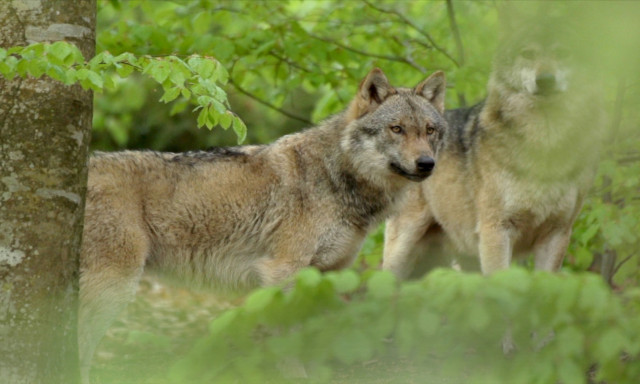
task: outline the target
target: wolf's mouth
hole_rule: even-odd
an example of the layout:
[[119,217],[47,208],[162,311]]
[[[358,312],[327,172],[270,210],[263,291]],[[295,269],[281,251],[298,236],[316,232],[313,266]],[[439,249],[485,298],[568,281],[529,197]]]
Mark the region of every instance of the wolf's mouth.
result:
[[412,173],[407,171],[402,167],[398,164],[394,163],[389,164],[391,170],[395,173],[408,179],[412,181],[416,181],[417,182],[422,181],[431,175],[432,171],[424,172]]

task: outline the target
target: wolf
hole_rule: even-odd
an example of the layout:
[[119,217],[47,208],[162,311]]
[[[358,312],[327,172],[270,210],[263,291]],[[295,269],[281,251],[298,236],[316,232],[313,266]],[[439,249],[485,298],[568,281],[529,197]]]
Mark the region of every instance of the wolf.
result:
[[502,42],[494,57],[485,100],[471,107],[445,111],[445,117],[449,125],[438,160],[438,165],[429,179],[408,189],[405,200],[386,224],[382,267],[405,279],[411,275],[421,248],[442,239],[442,232],[459,254],[478,256],[481,270],[485,275],[508,267],[513,258],[533,254],[536,268],[551,271],[560,269],[570,238],[573,224],[580,210],[597,167],[599,149],[605,127],[600,101],[589,89],[590,81],[579,81],[580,70],[576,67],[569,48],[557,37],[563,35],[555,28],[546,28],[543,24],[511,32]]
[[430,176],[447,126],[444,117],[445,76],[439,70],[413,88],[394,88],[380,69],[375,68],[362,81],[354,98],[346,109],[315,127],[283,137],[269,145],[243,146],[182,153],[164,153],[149,151],[130,151],[95,154],[90,158],[80,272],[79,343],[83,383],[89,382],[90,363],[96,347],[114,318],[132,298],[144,268],[170,272],[194,284],[221,289],[246,289],[283,282],[302,267],[313,266],[323,271],[346,267],[354,260],[367,232],[389,216],[405,188]]

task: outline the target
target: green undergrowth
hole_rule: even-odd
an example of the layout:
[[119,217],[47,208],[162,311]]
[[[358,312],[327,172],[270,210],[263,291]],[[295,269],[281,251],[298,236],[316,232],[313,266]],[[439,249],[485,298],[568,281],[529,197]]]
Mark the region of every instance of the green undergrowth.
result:
[[[597,275],[586,273],[551,274],[514,268],[488,277],[442,269],[434,271],[421,280],[399,284],[391,274],[381,271],[368,271],[361,275],[351,270],[323,274],[313,269],[303,269],[288,288],[270,287],[254,291],[241,306],[225,311],[210,324],[209,334],[198,342],[187,356],[172,367],[169,378],[174,383],[232,382],[251,383],[299,381],[285,378],[291,371],[304,366],[309,382],[335,382],[348,369],[350,382],[357,382],[356,378],[382,375],[378,382],[385,382],[385,362],[402,362],[388,373],[400,383],[404,372],[421,382],[510,383],[638,383],[640,379],[640,290],[635,288],[614,294]],[[503,354],[502,343],[509,333],[517,350],[509,355]],[[451,381],[429,380],[434,377],[448,377]],[[364,378],[362,382],[377,382]],[[403,366],[412,368],[405,372]]]

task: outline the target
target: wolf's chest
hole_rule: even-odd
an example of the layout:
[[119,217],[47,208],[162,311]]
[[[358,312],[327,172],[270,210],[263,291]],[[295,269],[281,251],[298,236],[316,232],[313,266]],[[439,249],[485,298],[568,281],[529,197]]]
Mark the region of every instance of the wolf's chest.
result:
[[517,219],[525,216],[527,220],[521,220],[523,225],[532,229],[547,221],[551,218],[563,219],[572,216],[575,211],[579,198],[579,185],[570,181],[560,181],[553,183],[539,183],[534,180],[517,178],[503,178],[498,185],[502,198],[502,207],[505,219]]

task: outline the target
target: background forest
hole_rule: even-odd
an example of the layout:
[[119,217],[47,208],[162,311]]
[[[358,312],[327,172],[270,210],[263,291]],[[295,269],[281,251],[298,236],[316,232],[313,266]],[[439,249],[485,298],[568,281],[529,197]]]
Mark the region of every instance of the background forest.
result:
[[[275,287],[258,290],[245,297],[225,297],[188,288],[155,276],[144,276],[137,298],[108,333],[97,355],[94,371],[96,383],[297,382],[282,377],[282,366],[293,360],[303,363],[311,382],[548,383],[636,383],[640,378],[640,74],[640,4],[627,2],[520,2],[510,8],[496,1],[301,1],[205,1],[99,1],[96,50],[103,62],[132,53],[129,63],[149,57],[155,61],[132,75],[128,63],[95,69],[99,79],[86,78],[84,85],[95,90],[92,141],[92,150],[150,149],[166,151],[184,151],[226,145],[267,143],[316,123],[347,106],[361,79],[374,67],[381,67],[392,83],[412,86],[436,70],[444,70],[448,80],[447,109],[472,105],[483,99],[494,53],[506,24],[517,24],[525,18],[556,18],[577,34],[575,51],[580,52],[578,65],[590,74],[603,99],[597,107],[607,111],[606,141],[594,187],[578,219],[561,274],[532,273],[531,262],[487,278],[446,268],[434,271],[421,280],[398,284],[390,274],[379,271],[382,253],[382,227],[369,236],[354,267],[344,271],[322,275],[314,270],[302,270],[290,291]],[[216,81],[208,85],[180,72],[177,57]],[[503,357],[499,341],[509,327],[519,350],[511,357]],[[214,66],[197,62],[192,55],[213,60]],[[197,87],[208,87],[206,97]]]

